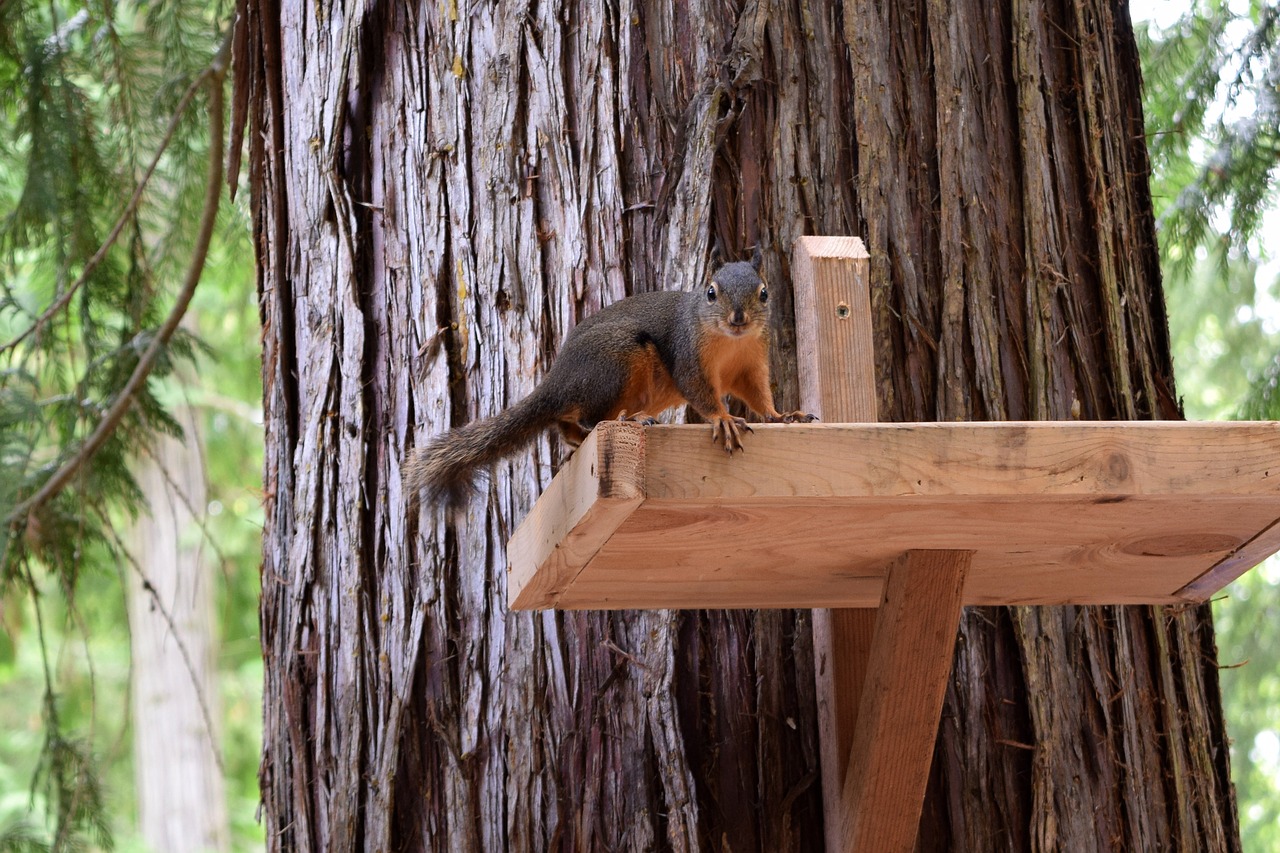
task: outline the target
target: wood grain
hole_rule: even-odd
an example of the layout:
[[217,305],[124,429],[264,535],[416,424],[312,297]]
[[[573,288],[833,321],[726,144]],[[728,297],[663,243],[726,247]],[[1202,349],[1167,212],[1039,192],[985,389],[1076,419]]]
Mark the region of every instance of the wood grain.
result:
[[621,422],[614,428],[592,431],[537,502],[508,543],[508,600],[512,609],[529,609],[540,601],[555,600],[643,500],[643,478],[644,430],[638,423]]
[[[888,565],[905,550],[914,548],[975,550],[965,604],[1154,603],[1204,599],[1243,560],[1260,559],[1280,544],[1273,526],[1280,517],[1280,425],[1273,423],[1042,423],[757,426],[743,454],[728,458],[708,443],[704,427],[607,424],[599,426],[594,471],[569,465],[547,493],[553,498],[528,518],[511,542],[512,587],[521,607],[628,608],[876,606]],[[613,432],[634,437],[643,428],[643,452],[604,452]],[[636,501],[594,515],[584,508],[601,499],[600,480],[618,484],[603,500]],[[571,531],[568,546],[551,547],[558,530]],[[551,593],[518,595],[520,585]]]
[[841,794],[842,782],[847,772],[875,625],[876,609],[860,608],[815,609],[812,616],[821,764],[827,850],[840,850],[843,805]]
[[793,278],[797,339],[796,346],[801,405],[828,422],[873,422],[877,420],[874,375],[874,356],[869,291],[869,258],[861,240],[854,237],[825,237],[807,236],[796,239],[793,254]]
[[[793,289],[795,297],[797,371],[802,408],[829,422],[876,422],[878,418],[875,379],[875,348],[871,313],[869,256],[860,238],[808,236],[797,239],[793,248]],[[814,651],[826,839],[828,849],[839,849],[841,818],[841,786],[847,767],[876,613],[871,608],[831,610],[819,607],[812,612]]]
[[972,554],[961,551],[912,551],[891,568],[877,617],[849,766],[842,791],[842,850],[911,853],[914,846],[947,679],[951,667],[965,581]]
[[966,605],[1041,604],[1167,603],[1181,600],[1181,590],[1211,566],[1229,557],[1257,531],[1280,517],[1280,503],[1249,498],[1136,498],[1119,502],[1058,498],[926,496],[913,497],[645,503],[623,523],[555,604],[565,608],[612,608],[876,606],[887,567],[909,547],[976,550]]
[[687,426],[653,427],[647,435],[646,495],[649,500],[727,498],[941,495],[1027,496],[1067,495],[1122,497],[1154,495],[1280,496],[1280,424],[1269,422],[1064,422],[758,425],[746,441],[745,453],[730,458],[709,448],[704,428]]
[[1193,601],[1204,601],[1273,554],[1280,550],[1280,518],[1251,539],[1189,583],[1178,592],[1179,597]]

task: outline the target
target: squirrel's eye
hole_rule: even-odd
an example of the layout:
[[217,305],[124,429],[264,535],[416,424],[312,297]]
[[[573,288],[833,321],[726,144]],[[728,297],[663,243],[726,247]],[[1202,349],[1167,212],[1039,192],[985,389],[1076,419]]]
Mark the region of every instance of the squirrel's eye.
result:
[[713,284],[708,287],[706,294],[707,300],[709,302],[714,302],[717,297],[717,287]]
[[767,287],[762,285],[759,292],[759,301],[762,303],[767,303],[768,299],[768,292]]

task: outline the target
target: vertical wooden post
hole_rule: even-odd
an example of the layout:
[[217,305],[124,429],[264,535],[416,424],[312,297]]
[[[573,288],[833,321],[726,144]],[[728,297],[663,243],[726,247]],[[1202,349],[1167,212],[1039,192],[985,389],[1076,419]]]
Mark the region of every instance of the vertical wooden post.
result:
[[[828,850],[911,852],[914,847],[952,658],[965,580],[973,554],[965,551],[909,551],[887,574],[880,610],[813,610],[814,661],[818,685],[818,728],[822,744],[822,784]],[[796,306],[796,352],[800,376],[800,406],[826,420],[849,424],[876,420],[876,352],[873,345],[868,251],[857,237],[801,237],[796,243],[791,266]]]
[[[952,551],[910,551],[890,569],[879,610],[861,609],[814,610],[813,623],[827,850],[909,853],[913,849],[961,610],[962,592],[972,554]],[[796,309],[797,351],[802,407],[831,422],[873,422],[878,420],[869,285],[869,258],[860,239],[845,237],[801,237],[795,245],[792,266]]]
[[[859,237],[799,237],[793,249],[792,271],[797,331],[797,352],[801,407],[830,423],[874,422],[878,420],[869,285],[869,257]],[[876,617],[875,609],[813,610],[813,626],[827,847],[829,851],[841,850],[841,798]]]

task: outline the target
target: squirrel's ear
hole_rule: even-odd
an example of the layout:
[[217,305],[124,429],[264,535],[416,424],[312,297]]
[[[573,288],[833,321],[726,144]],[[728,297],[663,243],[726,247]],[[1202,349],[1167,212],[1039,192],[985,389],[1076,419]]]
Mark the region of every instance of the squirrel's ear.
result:
[[723,265],[723,258],[719,243],[717,242],[712,246],[709,257],[709,268],[713,271]]
[[750,262],[753,269],[758,273],[762,264],[762,252],[758,244],[755,248]]

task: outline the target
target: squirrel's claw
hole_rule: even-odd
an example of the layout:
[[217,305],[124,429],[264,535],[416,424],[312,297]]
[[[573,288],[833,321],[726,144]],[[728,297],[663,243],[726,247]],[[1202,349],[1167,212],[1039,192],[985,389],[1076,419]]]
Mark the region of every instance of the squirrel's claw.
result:
[[636,422],[646,426],[651,426],[659,423],[652,415],[642,411],[629,415],[624,409],[618,416],[617,420]]
[[780,414],[775,417],[770,418],[770,422],[787,424],[798,423],[808,423],[819,420],[817,416],[813,414],[797,410],[791,412]]
[[755,432],[747,423],[744,418],[728,415],[724,415],[715,418],[712,422],[712,442],[722,444],[727,454],[732,455],[735,451],[744,450],[741,440],[741,431]]

